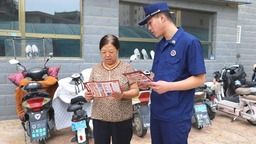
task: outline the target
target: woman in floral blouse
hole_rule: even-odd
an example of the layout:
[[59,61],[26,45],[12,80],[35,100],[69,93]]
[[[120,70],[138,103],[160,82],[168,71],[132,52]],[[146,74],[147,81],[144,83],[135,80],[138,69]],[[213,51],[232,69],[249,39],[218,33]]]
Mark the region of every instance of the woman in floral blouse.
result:
[[91,92],[86,92],[85,95],[87,101],[91,101],[93,98],[93,102],[92,113],[91,117],[93,120],[94,142],[96,144],[110,144],[110,140],[114,144],[130,144],[132,136],[132,118],[133,114],[132,103],[132,98],[138,96],[139,92],[138,86],[135,81],[131,81],[124,76],[123,73],[132,72],[133,70],[132,66],[129,64],[119,60],[118,58],[119,48],[119,41],[117,37],[109,34],[104,36],[100,41],[99,47],[100,51],[103,61],[95,65],[92,69],[89,81],[100,81],[119,80],[123,93],[119,93],[115,92],[111,96],[105,97],[94,97]]

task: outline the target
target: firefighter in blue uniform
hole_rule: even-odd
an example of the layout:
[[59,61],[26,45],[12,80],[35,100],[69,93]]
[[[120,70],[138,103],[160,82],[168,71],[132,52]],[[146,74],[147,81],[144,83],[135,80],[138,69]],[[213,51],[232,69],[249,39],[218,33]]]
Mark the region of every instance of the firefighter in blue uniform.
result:
[[[152,142],[152,144],[187,144],[188,137],[191,127],[191,121],[193,110],[195,88],[202,85],[205,81],[206,72],[202,48],[200,41],[194,36],[186,32],[180,27],[176,27],[171,18],[170,10],[166,3],[159,2],[144,7],[145,15],[145,19],[138,24],[141,25],[147,24],[148,28],[156,38],[162,37],[161,41],[157,43],[155,50],[155,56],[153,61],[152,72],[153,82],[148,83],[148,87],[152,88],[151,101],[151,122],[150,127]],[[138,85],[141,87],[146,87],[144,86]]]

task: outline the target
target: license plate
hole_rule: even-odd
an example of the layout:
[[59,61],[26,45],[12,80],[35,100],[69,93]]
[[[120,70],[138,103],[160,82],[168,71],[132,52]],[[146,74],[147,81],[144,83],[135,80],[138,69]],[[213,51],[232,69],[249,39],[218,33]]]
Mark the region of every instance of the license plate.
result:
[[198,112],[207,112],[207,109],[205,104],[200,104],[202,105],[195,105],[194,108],[195,106],[195,111]]
[[194,114],[197,121],[197,125],[201,126],[210,125],[211,123],[210,119],[207,112],[207,108],[205,104],[202,104],[198,105],[194,105],[195,113],[196,114]]
[[30,137],[32,141],[37,141],[41,139],[44,139],[48,137],[48,130],[47,123],[46,119],[42,119],[44,120],[32,121],[27,121],[29,122],[25,124],[28,124],[30,127],[30,134],[31,134],[30,136],[32,137]]
[[75,131],[79,129],[83,129],[87,128],[85,120],[81,120],[83,121],[76,122],[72,122],[72,131]]

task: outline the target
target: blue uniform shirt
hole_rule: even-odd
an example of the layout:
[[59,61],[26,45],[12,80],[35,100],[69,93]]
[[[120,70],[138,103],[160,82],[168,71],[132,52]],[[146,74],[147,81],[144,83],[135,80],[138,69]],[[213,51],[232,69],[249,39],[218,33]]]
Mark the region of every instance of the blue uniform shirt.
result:
[[[197,38],[190,34],[185,32],[181,27],[175,34],[172,39],[168,40],[162,39],[157,45],[155,51],[155,55],[152,68],[152,72],[155,74],[154,81],[158,81],[161,80],[169,82],[173,82],[183,80],[191,76],[206,73],[202,48],[200,41]],[[191,89],[192,90],[180,91],[171,91],[161,94],[159,94],[152,90],[151,99],[151,116],[156,119],[173,122],[178,122],[190,119],[193,113],[194,96],[195,90]]]

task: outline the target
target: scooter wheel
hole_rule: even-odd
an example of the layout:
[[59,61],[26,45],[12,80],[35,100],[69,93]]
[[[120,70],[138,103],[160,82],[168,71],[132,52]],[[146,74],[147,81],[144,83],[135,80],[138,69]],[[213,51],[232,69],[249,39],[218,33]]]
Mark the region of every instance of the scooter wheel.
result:
[[200,125],[200,127],[198,124],[197,129],[199,130],[203,129],[203,126]]
[[[248,120],[247,120],[251,125],[256,126],[256,121]],[[249,110],[245,113],[250,114],[254,112],[251,110]]]
[[46,144],[45,140],[41,140],[37,142],[40,144]]
[[145,136],[147,132],[147,128],[144,127],[143,124],[141,117],[140,118],[139,114],[134,114],[133,117],[133,131],[136,135],[140,137],[144,137]]
[[210,106],[206,104],[207,110],[207,112],[211,121],[212,120],[215,118],[216,114],[216,112],[213,112]]

